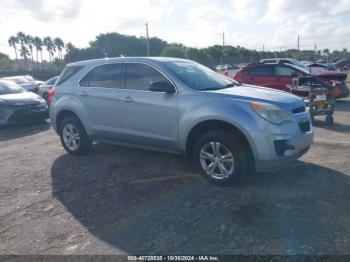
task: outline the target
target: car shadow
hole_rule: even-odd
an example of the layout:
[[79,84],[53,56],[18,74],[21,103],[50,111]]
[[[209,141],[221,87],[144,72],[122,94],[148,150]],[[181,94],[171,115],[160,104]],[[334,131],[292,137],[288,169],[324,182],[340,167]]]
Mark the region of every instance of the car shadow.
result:
[[42,122],[38,123],[27,124],[11,126],[6,126],[0,127],[0,141],[3,141],[15,139],[23,137],[32,135],[48,130],[51,126],[49,122]]
[[334,121],[332,124],[328,124],[324,121],[319,119],[315,119],[315,120],[313,123],[314,126],[317,127],[332,131],[342,133],[350,133],[350,125],[344,124],[345,123],[335,122],[338,120],[334,119]]
[[68,211],[96,237],[130,254],[204,254],[313,254],[318,253],[333,254],[342,250],[341,241],[347,241],[350,231],[350,215],[348,206],[350,177],[338,171],[324,167],[299,161],[289,168],[280,172],[251,175],[239,184],[229,187],[217,187],[209,184],[194,172],[189,162],[178,156],[104,145],[95,145],[89,155],[82,157],[75,157],[65,154],[55,160],[51,170],[53,195],[65,206]]
[[335,111],[344,112],[350,112],[350,100],[348,99],[338,99],[340,100],[336,100],[335,109]]

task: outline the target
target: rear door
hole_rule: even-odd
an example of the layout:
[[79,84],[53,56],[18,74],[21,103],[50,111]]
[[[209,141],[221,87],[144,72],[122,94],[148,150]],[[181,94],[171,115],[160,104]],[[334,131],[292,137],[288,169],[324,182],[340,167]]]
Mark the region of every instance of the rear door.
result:
[[89,120],[91,128],[95,136],[106,139],[119,139],[120,123],[120,90],[122,87],[122,81],[123,77],[122,72],[123,65],[120,63],[114,63],[112,64],[108,64],[100,65],[92,69],[80,82],[78,96],[83,106]]
[[170,94],[159,92],[154,92],[149,90],[150,82],[161,81],[166,81],[173,85],[161,72],[150,65],[139,63],[125,63],[125,88],[122,92],[121,101],[121,123],[123,130],[123,141],[129,143],[157,148],[176,150],[178,147],[178,93]]

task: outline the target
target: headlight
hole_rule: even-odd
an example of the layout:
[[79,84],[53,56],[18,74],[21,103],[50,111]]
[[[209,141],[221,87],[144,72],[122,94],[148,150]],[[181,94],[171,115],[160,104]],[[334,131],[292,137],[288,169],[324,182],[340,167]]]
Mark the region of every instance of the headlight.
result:
[[274,124],[280,124],[284,122],[288,122],[292,120],[288,112],[278,106],[271,104],[259,103],[253,102],[250,107],[262,117],[268,121]]

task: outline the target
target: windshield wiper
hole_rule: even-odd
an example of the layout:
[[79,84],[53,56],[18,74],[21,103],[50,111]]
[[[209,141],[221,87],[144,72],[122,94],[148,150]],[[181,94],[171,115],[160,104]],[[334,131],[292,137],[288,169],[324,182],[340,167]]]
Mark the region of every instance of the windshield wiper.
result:
[[237,86],[238,86],[238,84],[232,83],[226,85],[225,86],[217,87],[210,87],[202,89],[200,90],[207,91],[214,90],[218,90],[232,87]]

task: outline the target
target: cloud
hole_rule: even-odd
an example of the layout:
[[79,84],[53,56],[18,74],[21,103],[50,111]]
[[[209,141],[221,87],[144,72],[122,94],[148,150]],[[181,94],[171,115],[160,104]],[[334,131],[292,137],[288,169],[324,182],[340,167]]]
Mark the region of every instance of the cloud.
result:
[[175,1],[169,0],[49,0],[3,0],[0,12],[1,28],[3,37],[0,41],[0,48],[2,52],[13,53],[7,43],[7,38],[19,31],[42,37],[47,36],[59,36],[67,42],[71,42],[80,47],[86,47],[98,34],[115,31],[120,33],[141,36],[145,36],[145,23],[147,19],[150,27],[150,36],[156,36],[171,42],[179,42],[190,46],[203,47],[222,43],[222,33],[225,32],[226,43],[259,49],[265,44],[265,48],[277,50],[282,46],[295,49],[298,34],[300,35],[302,48],[312,49],[315,42],[320,48],[327,47],[331,49],[350,46],[350,0],[244,0],[179,0]]
[[306,1],[302,0],[270,0],[268,4],[268,8],[263,20],[275,22],[279,22],[293,18],[299,21],[304,21],[308,19],[314,19],[321,18],[326,20],[330,17],[350,13],[350,0],[310,0]]
[[[16,0],[12,3],[17,4],[25,10],[30,12],[33,17],[38,20],[45,21],[51,21],[57,19],[72,19],[76,18],[79,14],[80,10],[82,6],[81,0],[47,0],[43,1],[39,0]],[[17,8],[20,10],[22,8]]]
[[264,9],[263,4],[262,6],[261,1],[257,0],[244,0],[246,1],[238,0],[233,0],[231,1],[232,9],[232,17],[237,20],[245,21],[249,19],[253,19],[257,17],[263,13]]

